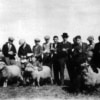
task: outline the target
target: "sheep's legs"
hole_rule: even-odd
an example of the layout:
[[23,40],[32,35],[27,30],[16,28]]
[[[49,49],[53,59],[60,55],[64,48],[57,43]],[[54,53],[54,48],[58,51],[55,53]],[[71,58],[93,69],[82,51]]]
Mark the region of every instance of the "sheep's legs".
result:
[[39,88],[40,86],[40,78],[37,78],[37,84]]
[[23,78],[21,74],[18,79],[18,86],[21,84],[23,84]]
[[7,87],[7,85],[8,79],[6,79],[3,84],[3,87]]
[[51,78],[51,85],[53,85],[53,78],[51,76],[50,80]]

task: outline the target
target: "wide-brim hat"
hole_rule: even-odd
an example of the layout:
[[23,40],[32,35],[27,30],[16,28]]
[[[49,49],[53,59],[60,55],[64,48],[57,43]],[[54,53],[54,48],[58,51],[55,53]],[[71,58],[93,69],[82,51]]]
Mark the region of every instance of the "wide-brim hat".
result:
[[63,33],[62,36],[64,38],[68,38],[69,37],[68,33]]
[[38,42],[40,42],[40,40],[41,39],[37,38],[33,41]]

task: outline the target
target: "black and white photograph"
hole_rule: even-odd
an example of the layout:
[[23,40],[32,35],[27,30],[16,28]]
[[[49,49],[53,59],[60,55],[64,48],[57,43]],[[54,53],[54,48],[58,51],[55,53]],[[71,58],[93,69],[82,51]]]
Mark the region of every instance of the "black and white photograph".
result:
[[0,0],[0,100],[100,100],[100,0]]

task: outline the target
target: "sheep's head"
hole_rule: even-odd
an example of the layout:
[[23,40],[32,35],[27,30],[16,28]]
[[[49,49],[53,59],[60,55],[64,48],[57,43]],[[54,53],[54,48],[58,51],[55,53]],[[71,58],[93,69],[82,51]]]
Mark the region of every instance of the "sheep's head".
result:
[[30,63],[29,62],[26,66],[25,71],[30,72],[31,72],[35,69],[33,69],[33,65]]
[[89,72],[88,71],[89,66],[90,66],[88,62],[85,62],[81,64],[81,68],[83,73]]

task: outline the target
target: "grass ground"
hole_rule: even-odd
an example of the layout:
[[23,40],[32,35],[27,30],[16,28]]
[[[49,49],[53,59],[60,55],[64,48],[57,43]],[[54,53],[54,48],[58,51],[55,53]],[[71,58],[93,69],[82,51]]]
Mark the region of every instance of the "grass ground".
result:
[[98,90],[91,93],[84,94],[78,93],[79,94],[73,93],[69,93],[66,88],[65,90],[63,89],[64,87],[54,85],[52,86],[46,85],[48,86],[44,85],[46,86],[42,86],[38,88],[36,88],[32,86],[22,87],[23,86],[18,87],[14,86],[9,86],[6,88],[2,88],[1,86],[0,91],[0,100],[6,100],[4,99],[11,100],[100,100],[100,88],[98,88]]
[[[52,86],[50,85],[40,86],[42,87],[37,88],[33,86],[29,86],[23,87],[24,86],[17,87],[13,85],[14,86],[9,86],[6,88],[2,88],[0,85],[0,100],[6,100],[4,99],[9,100],[100,100],[100,88],[96,89],[98,90],[90,93],[85,94],[79,93],[78,94],[69,92],[69,90],[66,85],[66,87],[64,87],[53,85]],[[68,80],[69,80],[69,78],[67,70],[65,68],[65,77],[66,75],[65,79]]]

